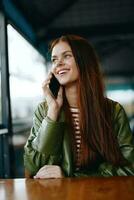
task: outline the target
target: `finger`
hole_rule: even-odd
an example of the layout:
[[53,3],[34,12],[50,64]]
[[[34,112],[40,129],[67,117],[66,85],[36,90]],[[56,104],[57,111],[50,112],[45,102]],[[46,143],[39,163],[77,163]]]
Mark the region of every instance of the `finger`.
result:
[[48,75],[52,73],[53,73],[53,68],[49,68],[48,71]]
[[49,169],[51,165],[43,165],[45,166],[41,167],[37,173],[38,173],[45,170]]
[[59,89],[57,97],[58,97],[62,98],[63,96],[63,88],[64,87],[60,86],[60,89]]
[[51,178],[56,176],[55,173],[53,173],[49,171],[43,171],[45,172],[41,172],[34,176],[34,178]]
[[48,78],[51,79],[52,78],[52,74],[54,74],[50,71],[48,75]]
[[50,80],[45,80],[42,85],[42,88],[45,96],[49,95],[50,96],[52,97],[51,92],[49,88]]
[[63,87],[61,85],[60,88],[58,92],[58,94],[61,94],[62,96],[63,91]]
[[53,166],[49,165],[51,166],[45,166],[40,169],[34,177],[35,178],[53,178],[64,177],[62,175],[62,171],[60,167],[58,166]]
[[53,170],[57,169],[57,166],[51,165],[46,165],[41,168],[39,170],[36,175],[37,176],[41,174],[41,173],[45,173],[48,172],[53,169]]
[[58,173],[61,171],[57,168],[49,167],[51,168],[45,168],[41,169],[37,172],[36,176],[40,176],[50,174]]
[[61,177],[62,175],[62,171],[60,167],[53,167],[49,168],[47,171],[46,169],[46,174],[49,174],[50,176],[57,177]]
[[44,85],[44,86],[50,83],[50,78],[49,77],[44,81],[43,81],[42,85]]
[[36,179],[37,179],[40,178],[38,179],[49,178],[62,178],[63,177],[62,173],[54,172],[46,171],[48,172],[41,173],[33,177]]
[[44,89],[49,87],[50,81],[44,81],[42,84],[42,88]]
[[45,85],[46,83],[50,83],[50,81],[52,77],[52,72],[49,72],[47,78],[45,80],[42,84]]

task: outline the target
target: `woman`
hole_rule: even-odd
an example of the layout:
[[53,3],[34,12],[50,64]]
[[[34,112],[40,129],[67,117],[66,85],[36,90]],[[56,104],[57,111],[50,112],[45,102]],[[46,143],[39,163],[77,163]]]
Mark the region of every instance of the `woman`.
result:
[[[45,97],[45,101],[40,104],[36,110],[34,116],[32,131],[25,146],[25,150],[24,159],[25,167],[32,177],[37,178],[58,178],[75,176],[111,176],[134,175],[134,139],[130,129],[127,117],[123,108],[120,104],[109,99],[104,96],[104,88],[101,73],[99,67],[99,61],[93,48],[86,39],[73,35],[67,35],[57,39],[52,42],[50,47],[52,64],[52,71],[42,85]],[[49,88],[49,84],[52,77],[52,73],[55,75],[61,85],[58,94],[57,98],[54,98]]]

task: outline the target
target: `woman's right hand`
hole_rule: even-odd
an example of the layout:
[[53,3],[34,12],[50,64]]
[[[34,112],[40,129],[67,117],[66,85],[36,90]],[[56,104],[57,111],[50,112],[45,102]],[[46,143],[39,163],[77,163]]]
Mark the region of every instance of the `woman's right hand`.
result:
[[61,167],[57,165],[44,165],[43,167],[39,169],[39,170],[34,177],[34,179],[42,179],[57,178],[64,178],[64,177]]
[[45,97],[45,98],[47,102],[48,107],[48,111],[47,116],[51,119],[55,121],[56,121],[61,108],[63,104],[63,89],[61,85],[58,93],[57,98],[54,98],[49,88],[49,84],[52,77],[52,72],[49,73],[51,74],[49,74],[47,79],[43,82],[42,87]]

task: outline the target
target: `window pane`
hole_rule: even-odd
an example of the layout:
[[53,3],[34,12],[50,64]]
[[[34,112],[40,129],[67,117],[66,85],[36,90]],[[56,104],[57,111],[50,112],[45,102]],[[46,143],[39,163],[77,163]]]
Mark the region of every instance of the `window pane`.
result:
[[1,67],[0,69],[0,125],[2,122],[2,112],[1,105],[2,107],[1,100]]
[[22,170],[23,163],[23,148],[26,141],[28,135],[29,135],[33,117],[33,113],[37,105],[43,98],[43,94],[41,85],[43,81],[46,76],[46,71],[45,60],[24,38],[10,25],[8,25],[7,34],[8,32],[8,46],[9,62],[10,84],[11,106],[12,117],[13,121],[13,143],[15,151],[15,155],[16,169],[15,173],[16,177],[24,176]]
[[9,25],[8,24],[9,54],[9,60],[10,82],[11,99],[12,109],[12,114],[13,120],[17,120],[22,119],[26,121],[31,118],[35,105],[41,100],[42,96],[41,84],[44,79],[46,74],[45,61],[43,57],[16,31]]

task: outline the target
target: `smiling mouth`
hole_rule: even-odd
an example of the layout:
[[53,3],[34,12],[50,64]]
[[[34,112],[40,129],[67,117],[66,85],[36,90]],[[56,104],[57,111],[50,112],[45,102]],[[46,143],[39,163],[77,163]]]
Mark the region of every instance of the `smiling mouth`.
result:
[[70,69],[64,69],[62,70],[61,70],[56,74],[61,75],[67,73]]

